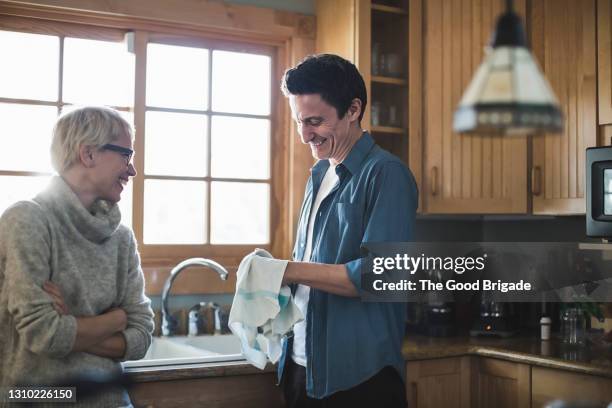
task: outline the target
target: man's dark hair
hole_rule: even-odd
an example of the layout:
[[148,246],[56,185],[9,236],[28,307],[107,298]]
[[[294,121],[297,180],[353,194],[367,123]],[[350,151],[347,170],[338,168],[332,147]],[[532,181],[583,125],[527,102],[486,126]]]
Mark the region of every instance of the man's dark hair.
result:
[[361,100],[361,111],[358,119],[360,123],[364,114],[367,103],[367,95],[364,80],[354,64],[337,55],[329,54],[309,55],[295,67],[287,70],[282,78],[281,89],[285,96],[311,94],[319,94],[324,101],[335,108],[339,119],[347,113],[353,99],[357,98]]

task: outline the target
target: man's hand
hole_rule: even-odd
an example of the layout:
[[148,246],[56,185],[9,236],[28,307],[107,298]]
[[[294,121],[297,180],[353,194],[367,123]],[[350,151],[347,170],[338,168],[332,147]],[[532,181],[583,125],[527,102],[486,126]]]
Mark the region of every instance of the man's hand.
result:
[[66,305],[60,290],[59,287],[50,281],[46,281],[43,285],[43,290],[47,293],[52,297],[54,309],[61,315],[68,315],[69,311],[67,305]]

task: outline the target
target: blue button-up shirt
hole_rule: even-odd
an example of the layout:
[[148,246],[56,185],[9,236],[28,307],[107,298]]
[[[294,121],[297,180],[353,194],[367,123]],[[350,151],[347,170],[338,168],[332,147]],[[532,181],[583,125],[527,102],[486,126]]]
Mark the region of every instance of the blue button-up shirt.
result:
[[[350,279],[357,289],[361,291],[361,269],[360,248],[362,243],[385,242],[403,242],[411,240],[418,199],[416,184],[410,170],[396,157],[376,145],[368,133],[364,132],[343,162],[335,168],[340,181],[322,202],[315,219],[312,241],[311,262],[331,264],[344,264]],[[311,398],[322,398],[364,382],[386,366],[394,366],[403,378],[405,363],[400,352],[404,333],[406,305],[402,303],[386,303],[364,302],[358,297],[345,297],[311,288],[306,319],[306,391]],[[302,260],[306,245],[308,225],[312,204],[329,165],[329,160],[321,160],[314,165],[307,183],[293,255],[294,260]],[[287,358],[291,358],[292,337],[285,341],[283,354],[279,363],[279,381]]]

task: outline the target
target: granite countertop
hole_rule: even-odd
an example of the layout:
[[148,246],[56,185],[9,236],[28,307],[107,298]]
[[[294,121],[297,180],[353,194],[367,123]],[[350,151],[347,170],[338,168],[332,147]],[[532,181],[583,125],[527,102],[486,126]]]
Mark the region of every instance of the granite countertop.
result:
[[[418,335],[408,335],[403,343],[402,352],[407,361],[413,361],[429,359],[470,355],[503,359],[509,361],[556,369],[560,369],[612,378],[612,348],[591,346],[571,347],[554,338],[548,341],[542,341],[534,337],[513,337],[505,339],[489,337],[459,337],[437,338]],[[177,365],[158,367],[131,368],[125,371],[129,381],[136,382],[162,381],[250,374],[272,373],[276,371],[276,365],[268,364],[264,370],[259,370],[245,361]]]
[[505,339],[489,337],[460,337],[436,338],[414,335],[408,335],[404,341],[402,352],[407,361],[470,355],[497,358],[515,362],[550,368],[568,370],[588,374],[612,377],[612,348],[603,346],[569,346],[554,338],[546,342],[534,337],[513,337]]

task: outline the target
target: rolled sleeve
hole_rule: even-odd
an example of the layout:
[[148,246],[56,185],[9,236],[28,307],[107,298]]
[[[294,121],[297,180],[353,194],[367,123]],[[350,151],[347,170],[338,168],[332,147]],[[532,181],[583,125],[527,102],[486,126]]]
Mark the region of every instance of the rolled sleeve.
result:
[[76,337],[76,319],[72,316],[58,314],[53,307],[53,299],[42,288],[43,283],[51,278],[51,272],[49,264],[50,254],[50,237],[44,216],[38,206],[31,202],[22,202],[7,210],[0,226],[3,250],[6,256],[5,273],[8,312],[12,317],[15,328],[29,350],[34,353],[57,358],[67,356],[72,350]]
[[348,277],[357,290],[360,296],[362,292],[361,281],[361,270],[363,262],[362,258],[348,262],[345,265]]

